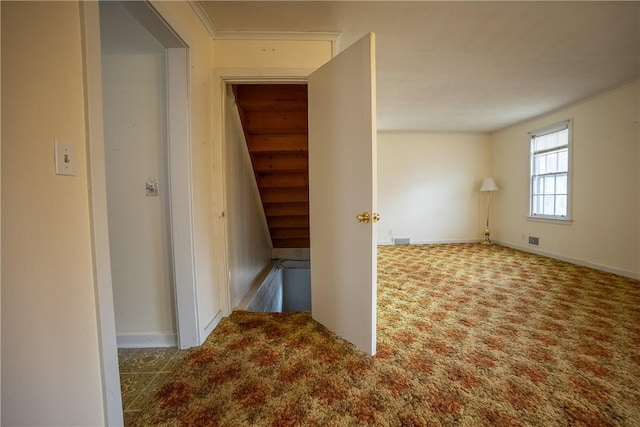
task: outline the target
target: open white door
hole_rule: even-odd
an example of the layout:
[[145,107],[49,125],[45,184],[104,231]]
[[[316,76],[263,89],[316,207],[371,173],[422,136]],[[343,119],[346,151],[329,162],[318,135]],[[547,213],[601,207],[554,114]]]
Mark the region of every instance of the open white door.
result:
[[[372,356],[376,351],[377,248],[374,215],[376,208],[376,116],[375,36],[372,32],[352,45],[310,76],[308,82],[310,212],[312,313],[314,319]],[[357,216],[365,212],[370,219],[366,222],[357,220]]]

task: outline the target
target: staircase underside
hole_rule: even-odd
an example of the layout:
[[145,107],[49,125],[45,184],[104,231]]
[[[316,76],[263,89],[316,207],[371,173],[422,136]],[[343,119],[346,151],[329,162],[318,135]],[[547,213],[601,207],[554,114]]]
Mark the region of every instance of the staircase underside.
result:
[[246,141],[274,248],[306,248],[310,247],[309,234],[308,136],[307,105],[307,86],[303,84],[235,84],[233,89]]

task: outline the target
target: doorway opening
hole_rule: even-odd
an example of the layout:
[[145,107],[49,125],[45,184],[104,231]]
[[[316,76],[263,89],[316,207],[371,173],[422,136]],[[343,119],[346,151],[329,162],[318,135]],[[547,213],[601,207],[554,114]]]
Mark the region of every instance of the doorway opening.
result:
[[[163,123],[162,132],[155,135],[163,140],[163,147],[157,157],[163,157],[167,178],[158,178],[157,189],[153,174],[142,174],[143,182],[128,182],[131,187],[138,188],[146,203],[154,197],[164,196],[168,229],[168,235],[163,236],[169,249],[168,256],[173,284],[175,339],[179,347],[184,349],[201,344],[202,339],[197,316],[197,297],[195,285],[195,261],[193,236],[192,190],[189,147],[188,68],[187,46],[153,8],[148,2],[100,2],[101,20],[111,8],[118,7],[116,19],[125,19],[137,34],[146,39],[146,43],[153,44],[152,38],[163,54],[155,53],[156,73],[162,74],[157,62],[164,62],[164,74],[158,78],[154,86],[146,84],[147,92],[142,91],[140,98],[155,115],[148,120]],[[123,47],[121,62],[131,61],[135,67],[137,61],[148,64],[155,62],[148,53],[133,52]],[[139,125],[131,120],[122,126],[131,128],[127,134],[135,136],[133,144],[138,144],[138,138],[148,138],[149,134],[132,129],[140,126],[145,127],[149,122]],[[129,44],[122,26],[116,25],[111,29],[119,34],[115,36],[119,43]],[[143,162],[148,162],[151,156],[144,152],[140,155]],[[150,104],[154,99],[163,105],[159,108]],[[132,235],[127,237],[132,242],[137,236]],[[107,107],[103,106],[105,120]],[[160,187],[163,179],[165,183],[165,188]],[[124,147],[125,152],[134,147]],[[131,79],[129,74],[122,79]],[[161,91],[163,96],[159,99]]]
[[167,132],[166,48],[119,3],[100,2],[102,61],[103,108],[105,141],[105,159],[111,268],[118,348],[177,346],[172,252],[170,233]]
[[[187,46],[153,7],[149,2],[116,2],[124,9],[165,47],[166,63],[166,110],[164,115],[165,129],[165,154],[169,164],[165,190],[169,200],[169,226],[170,267],[174,285],[170,292],[174,299],[175,332],[169,338],[181,348],[188,348],[200,344],[203,339],[198,321],[193,231],[192,195],[189,146],[188,65]],[[121,425],[123,412],[119,377],[115,326],[117,314],[115,309],[109,242],[104,133],[103,124],[105,107],[103,100],[101,63],[102,59],[100,12],[103,2],[83,4],[81,8],[84,25],[83,31],[87,93],[87,133],[89,153],[89,172],[94,260],[96,283],[96,297],[99,314],[101,365],[105,403],[105,417],[107,425]],[[156,336],[152,333],[143,333],[150,341],[167,340],[167,335]],[[146,178],[142,183],[142,193],[146,195]],[[159,178],[157,190],[162,192]],[[135,240],[136,236],[132,235],[130,239]]]
[[[233,100],[226,103],[226,114],[236,117],[226,122],[227,148],[229,155],[229,167],[235,180],[244,175],[251,185],[244,184],[243,193],[249,193],[257,202],[245,202],[249,209],[237,206],[232,197],[229,210],[243,210],[258,218],[246,218],[246,224],[260,224],[265,232],[246,235],[249,244],[261,239],[273,248],[268,255],[273,261],[270,269],[258,278],[250,289],[243,289],[235,300],[236,308],[241,310],[262,311],[311,310],[309,270],[310,237],[309,220],[308,120],[307,84],[302,82],[248,82],[230,84],[226,85],[227,95]],[[303,260],[307,268],[294,270],[286,263],[293,259]],[[236,215],[232,215],[230,226],[234,227]],[[243,174],[237,171],[248,170]]]
[[[375,224],[379,219],[376,208],[375,36],[371,32],[316,70],[300,79],[307,82],[308,99],[309,179],[310,245],[311,263],[312,314],[314,319],[370,354],[375,354],[376,313],[376,241]],[[247,70],[230,71],[221,69],[213,73],[224,83],[245,83],[269,80],[265,75]],[[235,296],[236,284],[231,278],[232,307],[238,306],[237,295],[244,295],[248,289],[240,289]],[[223,86],[221,96],[223,103],[228,103],[228,93]],[[287,78],[280,76],[273,80],[283,82]],[[234,193],[227,188],[226,199]],[[230,269],[236,270],[230,257]],[[234,238],[228,230],[228,239]],[[222,119],[227,121],[223,109]],[[234,217],[230,210],[228,217]]]

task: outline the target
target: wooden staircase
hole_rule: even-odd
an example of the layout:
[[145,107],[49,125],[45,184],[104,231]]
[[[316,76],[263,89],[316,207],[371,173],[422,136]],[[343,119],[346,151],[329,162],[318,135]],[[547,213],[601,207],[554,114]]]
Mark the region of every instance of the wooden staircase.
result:
[[309,208],[307,86],[303,84],[235,84],[233,88],[237,106],[271,237],[274,248],[309,248]]

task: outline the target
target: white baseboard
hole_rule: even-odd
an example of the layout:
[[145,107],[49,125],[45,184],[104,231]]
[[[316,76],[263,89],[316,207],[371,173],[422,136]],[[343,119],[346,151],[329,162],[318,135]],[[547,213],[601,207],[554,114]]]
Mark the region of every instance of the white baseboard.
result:
[[200,340],[200,344],[204,343],[208,337],[223,318],[223,313],[221,309],[214,317],[206,326],[202,332],[202,335]]
[[117,348],[143,348],[166,347],[177,347],[177,337],[175,333],[155,333],[151,334],[119,334],[116,336]]
[[569,257],[558,255],[527,246],[521,246],[499,241],[493,241],[496,243],[508,247],[536,254],[582,266],[591,268],[634,279],[640,280],[640,274],[610,267]]
[[[425,244],[452,244],[473,243],[477,243],[482,241],[482,239],[463,239],[461,240],[428,240],[412,241],[409,243],[410,245]],[[394,245],[393,241],[381,241],[376,244],[379,246],[385,246]]]
[[[584,266],[622,276],[640,280],[640,273],[636,273],[624,270],[614,268],[590,262],[551,253],[527,246],[516,245],[500,241],[494,240],[494,243],[515,249],[564,261],[574,264]],[[470,240],[453,240],[431,241],[412,241],[410,245],[421,244],[442,244],[465,243],[477,243],[482,241],[482,239],[472,239]],[[376,243],[380,246],[386,246],[393,245],[393,242],[389,241],[384,241]]]
[[440,240],[434,241],[430,240],[426,241],[417,241],[411,243],[413,244],[458,244],[477,243],[482,241],[482,239],[456,239],[452,240]]

